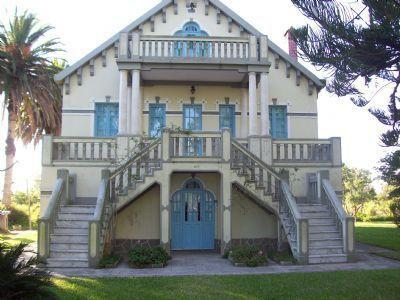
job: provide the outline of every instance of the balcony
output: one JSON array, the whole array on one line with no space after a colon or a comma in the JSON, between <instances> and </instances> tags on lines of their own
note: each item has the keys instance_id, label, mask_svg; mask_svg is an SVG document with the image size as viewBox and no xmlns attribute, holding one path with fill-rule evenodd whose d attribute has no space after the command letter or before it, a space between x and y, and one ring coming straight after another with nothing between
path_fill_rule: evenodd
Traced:
<instances>
[{"instance_id":1,"label":"balcony","mask_svg":"<svg viewBox=\"0 0 400 300\"><path fill-rule=\"evenodd\" d=\"M121 33L120 37L118 65L120 69L136 69L140 63L144 80L193 81L215 81L239 83L243 82L251 68L261 68L265 71L269 65L267 57L267 51L259 51L259 49L268 49L266 36L258 39L254 36L246 38L218 37L186 37L164 36L145 36L133 32L131 36L127 33Z\"/></svg>"}]
</instances>

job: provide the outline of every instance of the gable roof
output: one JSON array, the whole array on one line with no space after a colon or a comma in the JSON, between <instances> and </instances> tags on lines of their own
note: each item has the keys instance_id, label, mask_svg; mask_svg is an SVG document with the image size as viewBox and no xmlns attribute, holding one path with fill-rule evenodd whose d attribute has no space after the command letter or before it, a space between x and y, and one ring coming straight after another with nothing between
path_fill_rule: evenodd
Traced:
<instances>
[{"instance_id":1,"label":"gable roof","mask_svg":"<svg viewBox=\"0 0 400 300\"><path fill-rule=\"evenodd\" d=\"M119 32L113 36L98 47L72 65L55 75L55 81L61 81L74 72L80 67L88 62L93 58L116 43L119 39ZM268 38L268 45L271 50L288 62L316 84L318 88L323 88L325 85L325 81L319 78L287 53L281 48L270 40ZM227 6L218 0L209 0L210 4L221 10L224 14L232 18L232 20L241 25L245 30L258 37L262 36L263 34L243 19ZM165 8L173 3L175 0L163 0L161 2L142 16L121 30L120 32L128 32L133 30L148 20L154 15L160 12Z\"/></svg>"}]
</instances>

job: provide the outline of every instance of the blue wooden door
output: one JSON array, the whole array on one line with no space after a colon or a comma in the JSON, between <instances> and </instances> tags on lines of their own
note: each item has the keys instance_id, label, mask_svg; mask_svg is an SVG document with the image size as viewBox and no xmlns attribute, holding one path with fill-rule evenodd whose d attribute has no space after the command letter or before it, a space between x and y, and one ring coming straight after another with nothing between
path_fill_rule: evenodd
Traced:
<instances>
[{"instance_id":1,"label":"blue wooden door","mask_svg":"<svg viewBox=\"0 0 400 300\"><path fill-rule=\"evenodd\" d=\"M202 131L202 105L184 105L183 110L183 129L190 131ZM201 157L203 152L203 142L202 138L193 138L189 137L184 139L183 152L184 155L190 157Z\"/></svg>"},{"instance_id":2,"label":"blue wooden door","mask_svg":"<svg viewBox=\"0 0 400 300\"><path fill-rule=\"evenodd\" d=\"M95 137L115 137L118 133L118 128L119 108L118 103L95 103Z\"/></svg>"},{"instance_id":3,"label":"blue wooden door","mask_svg":"<svg viewBox=\"0 0 400 300\"><path fill-rule=\"evenodd\" d=\"M183 189L174 194L172 201L172 219L171 217L172 229L171 246L173 250L205 250L214 249L215 223L215 208L214 199L211 193L205 190L199 189Z\"/></svg>"}]
</instances>

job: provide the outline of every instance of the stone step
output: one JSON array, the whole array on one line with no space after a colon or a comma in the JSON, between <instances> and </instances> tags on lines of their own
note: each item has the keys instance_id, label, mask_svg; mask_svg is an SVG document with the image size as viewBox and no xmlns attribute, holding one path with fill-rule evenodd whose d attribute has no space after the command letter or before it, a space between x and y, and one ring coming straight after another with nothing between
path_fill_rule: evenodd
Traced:
<instances>
[{"instance_id":1,"label":"stone step","mask_svg":"<svg viewBox=\"0 0 400 300\"><path fill-rule=\"evenodd\" d=\"M327 218L323 217L321 218L310 218L309 220L309 224L312 225L329 225L333 226L334 224L334 219L332 218Z\"/></svg>"},{"instance_id":2,"label":"stone step","mask_svg":"<svg viewBox=\"0 0 400 300\"><path fill-rule=\"evenodd\" d=\"M47 261L47 267L50 268L89 268L88 259L74 259L54 258L48 258Z\"/></svg>"},{"instance_id":3,"label":"stone step","mask_svg":"<svg viewBox=\"0 0 400 300\"><path fill-rule=\"evenodd\" d=\"M329 224L325 225L321 224L309 224L309 231L311 235L311 233L328 232L337 232L338 230L337 226L333 224Z\"/></svg>"},{"instance_id":4,"label":"stone step","mask_svg":"<svg viewBox=\"0 0 400 300\"><path fill-rule=\"evenodd\" d=\"M343 247L341 246L326 246L324 247L310 247L309 252L310 255L322 255L339 254L343 254Z\"/></svg>"},{"instance_id":5,"label":"stone step","mask_svg":"<svg viewBox=\"0 0 400 300\"><path fill-rule=\"evenodd\" d=\"M60 213L64 214L69 213L79 213L79 214L83 213L90 214L94 214L95 210L95 206L81 205L73 205L69 206L61 206L60 209Z\"/></svg>"},{"instance_id":6,"label":"stone step","mask_svg":"<svg viewBox=\"0 0 400 300\"><path fill-rule=\"evenodd\" d=\"M314 211L312 212L301 212L302 217L309 218L330 218L332 217L329 211Z\"/></svg>"},{"instance_id":7,"label":"stone step","mask_svg":"<svg viewBox=\"0 0 400 300\"><path fill-rule=\"evenodd\" d=\"M319 239L311 239L310 237L309 241L310 243L310 247L320 247L337 246L342 246L342 239L340 238Z\"/></svg>"},{"instance_id":8,"label":"stone step","mask_svg":"<svg viewBox=\"0 0 400 300\"><path fill-rule=\"evenodd\" d=\"M60 234L64 235L69 234L88 234L88 228L80 228L62 227L55 227L54 230L54 234Z\"/></svg>"},{"instance_id":9,"label":"stone step","mask_svg":"<svg viewBox=\"0 0 400 300\"><path fill-rule=\"evenodd\" d=\"M56 227L60 227L79 228L84 228L88 229L89 225L89 223L88 221L78 220L57 220L56 223Z\"/></svg>"},{"instance_id":10,"label":"stone step","mask_svg":"<svg viewBox=\"0 0 400 300\"><path fill-rule=\"evenodd\" d=\"M309 264L318 264L337 263L346 263L347 261L347 256L344 254L332 254L330 255L309 255Z\"/></svg>"},{"instance_id":11,"label":"stone step","mask_svg":"<svg viewBox=\"0 0 400 300\"><path fill-rule=\"evenodd\" d=\"M86 250L51 250L50 253L50 258L55 258L74 259L88 259L88 251Z\"/></svg>"},{"instance_id":12,"label":"stone step","mask_svg":"<svg viewBox=\"0 0 400 300\"><path fill-rule=\"evenodd\" d=\"M86 213L59 213L58 216L58 220L72 221L76 220L89 221L93 218L93 214L91 212L90 214Z\"/></svg>"},{"instance_id":13,"label":"stone step","mask_svg":"<svg viewBox=\"0 0 400 300\"><path fill-rule=\"evenodd\" d=\"M50 254L51 252L52 251L60 251L77 250L81 250L88 251L88 241L80 243L69 243L51 242L50 245Z\"/></svg>"},{"instance_id":14,"label":"stone step","mask_svg":"<svg viewBox=\"0 0 400 300\"><path fill-rule=\"evenodd\" d=\"M313 212L328 211L328 207L327 205L319 204L297 204L298 208L301 213L306 212Z\"/></svg>"},{"instance_id":15,"label":"stone step","mask_svg":"<svg viewBox=\"0 0 400 300\"><path fill-rule=\"evenodd\" d=\"M340 234L339 231L335 230L336 231L327 231L309 232L310 239L323 239L336 238L340 238Z\"/></svg>"},{"instance_id":16,"label":"stone step","mask_svg":"<svg viewBox=\"0 0 400 300\"><path fill-rule=\"evenodd\" d=\"M80 243L87 242L88 240L88 234L73 234L75 235L69 234L65 235L59 234L54 234L50 235L50 240L51 242L68 243Z\"/></svg>"}]
</instances>

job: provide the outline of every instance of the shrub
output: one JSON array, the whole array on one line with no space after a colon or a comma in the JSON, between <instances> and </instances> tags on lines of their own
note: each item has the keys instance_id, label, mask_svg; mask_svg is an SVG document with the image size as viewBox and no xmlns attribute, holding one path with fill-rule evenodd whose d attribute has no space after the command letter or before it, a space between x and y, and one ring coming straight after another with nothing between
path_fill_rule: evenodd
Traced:
<instances>
[{"instance_id":1,"label":"shrub","mask_svg":"<svg viewBox=\"0 0 400 300\"><path fill-rule=\"evenodd\" d=\"M22 244L12 247L10 247L4 243L0 243L0 299L27 299L31 298L36 299L56 299L56 297L46 288L52 285L49 273L43 269L39 269L34 266L38 263L36 256L29 259L23 258L24 250L26 244Z\"/></svg>"},{"instance_id":2,"label":"shrub","mask_svg":"<svg viewBox=\"0 0 400 300\"><path fill-rule=\"evenodd\" d=\"M140 245L135 246L129 254L129 261L131 265L135 267L142 268L151 265L166 265L170 258L168 254L162 247L158 247L152 248L148 246Z\"/></svg>"},{"instance_id":3,"label":"shrub","mask_svg":"<svg viewBox=\"0 0 400 300\"><path fill-rule=\"evenodd\" d=\"M390 209L393 215L395 224L400 228L400 199L396 199L390 206Z\"/></svg>"},{"instance_id":4,"label":"shrub","mask_svg":"<svg viewBox=\"0 0 400 300\"><path fill-rule=\"evenodd\" d=\"M8 218L9 222L9 226L11 227L14 225L21 225L23 229L28 229L29 227L29 209L28 205L22 205L14 204L13 206L9 208L10 212L11 212ZM39 217L40 209L39 204L35 204L31 205L31 214L32 228L35 229L37 228L37 222Z\"/></svg>"},{"instance_id":5,"label":"shrub","mask_svg":"<svg viewBox=\"0 0 400 300\"><path fill-rule=\"evenodd\" d=\"M230 253L230 258L236 263L241 263L246 265L250 267L254 267L262 265L266 263L267 262L267 258L263 252L260 247L253 245L246 245L244 246L239 246L233 247Z\"/></svg>"},{"instance_id":6,"label":"shrub","mask_svg":"<svg viewBox=\"0 0 400 300\"><path fill-rule=\"evenodd\" d=\"M118 261L119 263L120 258L119 256L113 255L106 255L108 256L104 256L100 261L98 265L98 268L106 268L110 266L114 266Z\"/></svg>"}]
</instances>

